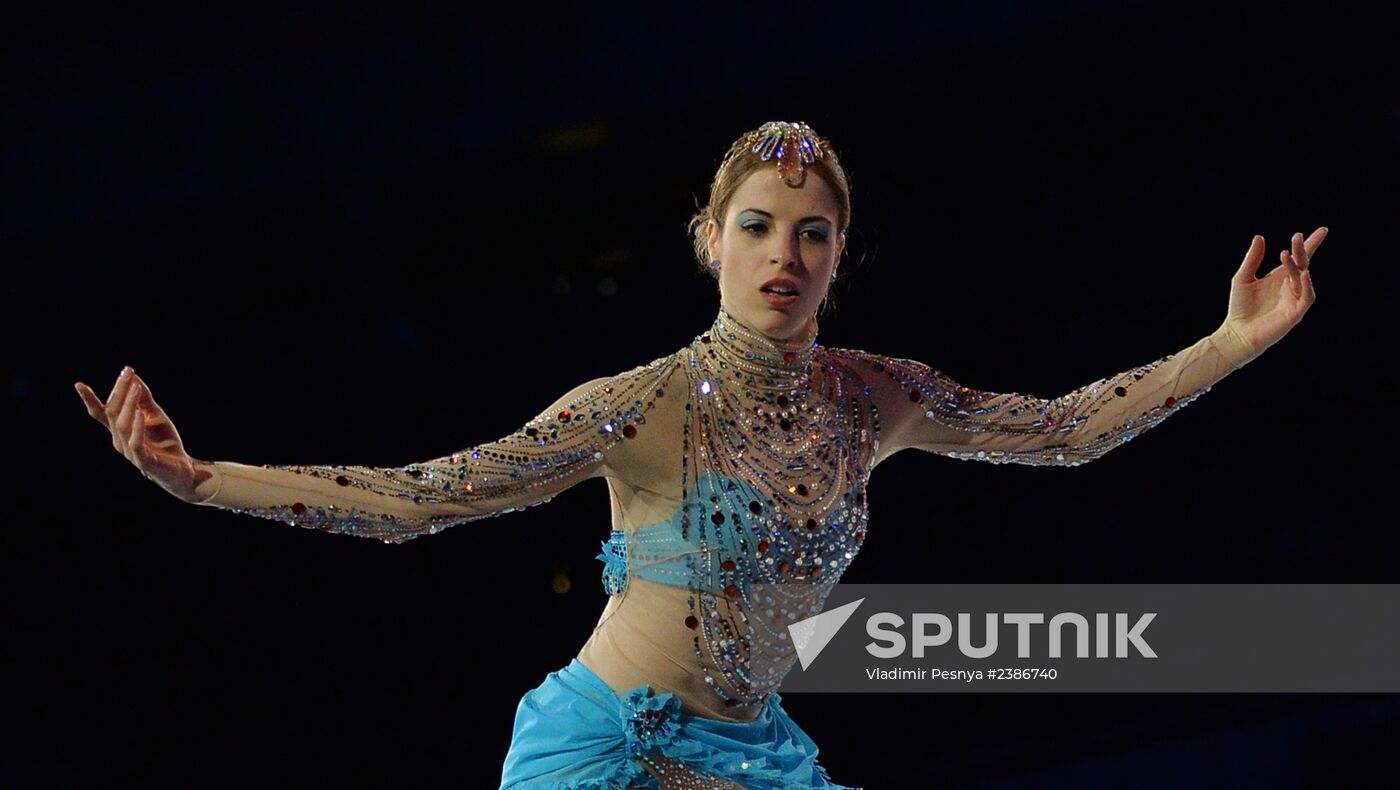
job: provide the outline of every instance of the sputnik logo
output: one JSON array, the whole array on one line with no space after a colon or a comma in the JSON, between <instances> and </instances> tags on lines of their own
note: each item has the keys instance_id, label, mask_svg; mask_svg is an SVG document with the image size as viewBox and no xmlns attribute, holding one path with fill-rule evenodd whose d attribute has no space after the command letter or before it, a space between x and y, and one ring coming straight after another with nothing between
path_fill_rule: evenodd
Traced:
<instances>
[{"instance_id":1,"label":"sputnik logo","mask_svg":"<svg viewBox=\"0 0 1400 790\"><path fill-rule=\"evenodd\" d=\"M861 598L837 608L791 624L788 629L802 667L805 671L852 615L865 598Z\"/></svg>"}]
</instances>

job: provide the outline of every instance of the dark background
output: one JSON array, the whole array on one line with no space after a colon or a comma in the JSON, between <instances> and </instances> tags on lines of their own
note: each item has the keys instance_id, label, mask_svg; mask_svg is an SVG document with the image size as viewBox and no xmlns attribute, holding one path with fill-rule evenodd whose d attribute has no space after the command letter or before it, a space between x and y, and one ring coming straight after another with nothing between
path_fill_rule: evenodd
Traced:
<instances>
[{"instance_id":1,"label":"dark background","mask_svg":"<svg viewBox=\"0 0 1400 790\"><path fill-rule=\"evenodd\" d=\"M805 120L834 142L852 177L855 224L834 311L822 318L822 343L924 360L974 387L1051 396L1186 347L1220 324L1233 275L1254 233L1266 236L1265 273L1293 231L1332 230L1313 266L1319 301L1290 336L1158 429L1087 468L1057 469L966 463L909 451L883 464L872 481L872 530L848 582L1396 582L1399 539L1392 513L1395 226L1400 102L1388 76L1397 28L1361 5L967 2L915 13L781 4L657 14L590 6L505 13L250 3L10 15L0 41L0 251L5 269L7 542L3 586L5 689L0 784L6 787L238 787L295 781L319 786L496 787L518 698L577 653L605 604L595 553L610 529L604 483L586 482L544 506L395 546L185 505L143 480L86 413L71 384L82 379L105 397L123 364L143 375L197 457L251 463L407 464L507 434L579 382L628 369L677 349L710 324L718 305L712 284L694 268L684 227L730 140L767 120ZM837 782L870 787L1317 787L1394 781L1400 702L1395 695L1074 695L1070 694L793 695L784 700Z\"/></svg>"}]
</instances>

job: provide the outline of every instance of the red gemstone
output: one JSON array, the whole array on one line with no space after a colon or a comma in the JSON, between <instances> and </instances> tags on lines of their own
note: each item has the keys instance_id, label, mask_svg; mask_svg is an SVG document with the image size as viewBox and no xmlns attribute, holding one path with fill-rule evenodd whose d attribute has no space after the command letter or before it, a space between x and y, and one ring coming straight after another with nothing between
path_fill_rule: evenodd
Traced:
<instances>
[{"instance_id":1,"label":"red gemstone","mask_svg":"<svg viewBox=\"0 0 1400 790\"><path fill-rule=\"evenodd\" d=\"M862 544L865 536L865 532L856 532L855 538L857 545Z\"/></svg>"},{"instance_id":2,"label":"red gemstone","mask_svg":"<svg viewBox=\"0 0 1400 790\"><path fill-rule=\"evenodd\" d=\"M791 428L791 422L787 419L780 419L780 428L785 431L790 430Z\"/></svg>"},{"instance_id":3,"label":"red gemstone","mask_svg":"<svg viewBox=\"0 0 1400 790\"><path fill-rule=\"evenodd\" d=\"M805 484L798 484L797 489L797 494L800 496L807 496L808 490Z\"/></svg>"},{"instance_id":4,"label":"red gemstone","mask_svg":"<svg viewBox=\"0 0 1400 790\"><path fill-rule=\"evenodd\" d=\"M564 409L559 413L558 418L562 421L568 421L572 414L570 410Z\"/></svg>"},{"instance_id":5,"label":"red gemstone","mask_svg":"<svg viewBox=\"0 0 1400 790\"><path fill-rule=\"evenodd\" d=\"M634 438L637 432L634 425L628 424L623 427L622 432L625 438L629 439Z\"/></svg>"},{"instance_id":6,"label":"red gemstone","mask_svg":"<svg viewBox=\"0 0 1400 790\"><path fill-rule=\"evenodd\" d=\"M786 573L791 567L789 563L785 561L780 563L779 568L780 572Z\"/></svg>"},{"instance_id":7,"label":"red gemstone","mask_svg":"<svg viewBox=\"0 0 1400 790\"><path fill-rule=\"evenodd\" d=\"M823 568L819 567L813 567L810 572L810 576L814 578L820 576Z\"/></svg>"},{"instance_id":8,"label":"red gemstone","mask_svg":"<svg viewBox=\"0 0 1400 790\"><path fill-rule=\"evenodd\" d=\"M736 567L734 562L731 560L724 560L721 564L722 568L726 571L733 571Z\"/></svg>"},{"instance_id":9,"label":"red gemstone","mask_svg":"<svg viewBox=\"0 0 1400 790\"><path fill-rule=\"evenodd\" d=\"M805 525L808 530L815 530L817 527L817 520L809 518L806 522Z\"/></svg>"},{"instance_id":10,"label":"red gemstone","mask_svg":"<svg viewBox=\"0 0 1400 790\"><path fill-rule=\"evenodd\" d=\"M1165 403L1166 407L1169 408L1173 407L1176 403L1177 399L1173 397L1168 397Z\"/></svg>"},{"instance_id":11,"label":"red gemstone","mask_svg":"<svg viewBox=\"0 0 1400 790\"><path fill-rule=\"evenodd\" d=\"M724 514L717 512L712 515L712 519L713 523L717 525L722 525L725 520Z\"/></svg>"},{"instance_id":12,"label":"red gemstone","mask_svg":"<svg viewBox=\"0 0 1400 790\"><path fill-rule=\"evenodd\" d=\"M297 502L292 505L291 508L292 512L297 515L301 515L306 512L307 508L303 503Z\"/></svg>"},{"instance_id":13,"label":"red gemstone","mask_svg":"<svg viewBox=\"0 0 1400 790\"><path fill-rule=\"evenodd\" d=\"M1117 386L1114 390L1115 394L1121 397L1126 396L1127 392L1127 388L1123 386Z\"/></svg>"},{"instance_id":14,"label":"red gemstone","mask_svg":"<svg viewBox=\"0 0 1400 790\"><path fill-rule=\"evenodd\" d=\"M783 406L788 405L789 401L785 394L778 395L776 400L778 405Z\"/></svg>"},{"instance_id":15,"label":"red gemstone","mask_svg":"<svg viewBox=\"0 0 1400 790\"><path fill-rule=\"evenodd\" d=\"M855 501L858 506L863 505L864 500L864 496L863 492L861 493L857 493L855 497Z\"/></svg>"},{"instance_id":16,"label":"red gemstone","mask_svg":"<svg viewBox=\"0 0 1400 790\"><path fill-rule=\"evenodd\" d=\"M697 618L692 615L685 618L685 624L687 628L694 629L698 627L699 622Z\"/></svg>"},{"instance_id":17,"label":"red gemstone","mask_svg":"<svg viewBox=\"0 0 1400 790\"><path fill-rule=\"evenodd\" d=\"M725 594L730 597L737 597L739 594L739 588L733 584L729 584L725 589Z\"/></svg>"},{"instance_id":18,"label":"red gemstone","mask_svg":"<svg viewBox=\"0 0 1400 790\"><path fill-rule=\"evenodd\" d=\"M765 539L760 541L758 545L758 549L759 553L765 553L768 549L769 545L768 541Z\"/></svg>"},{"instance_id":19,"label":"red gemstone","mask_svg":"<svg viewBox=\"0 0 1400 790\"><path fill-rule=\"evenodd\" d=\"M921 398L921 394L916 390L911 390L909 393L909 399L913 402L918 402Z\"/></svg>"},{"instance_id":20,"label":"red gemstone","mask_svg":"<svg viewBox=\"0 0 1400 790\"><path fill-rule=\"evenodd\" d=\"M751 501L749 507L750 511L755 514L761 514L762 508L759 502L755 501Z\"/></svg>"},{"instance_id":21,"label":"red gemstone","mask_svg":"<svg viewBox=\"0 0 1400 790\"><path fill-rule=\"evenodd\" d=\"M785 352L784 357L785 362L790 363L794 362L796 358L795 352L787 351L789 352Z\"/></svg>"}]
</instances>

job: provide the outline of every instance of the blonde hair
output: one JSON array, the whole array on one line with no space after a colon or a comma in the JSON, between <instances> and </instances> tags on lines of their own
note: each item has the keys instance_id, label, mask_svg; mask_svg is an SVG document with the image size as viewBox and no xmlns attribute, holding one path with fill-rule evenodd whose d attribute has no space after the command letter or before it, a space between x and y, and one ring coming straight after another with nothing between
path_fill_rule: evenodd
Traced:
<instances>
[{"instance_id":1,"label":"blonde hair","mask_svg":"<svg viewBox=\"0 0 1400 790\"><path fill-rule=\"evenodd\" d=\"M765 161L747 151L750 145L749 138L757 129L743 134L731 145L715 175L710 192L709 202L690 219L687 227L692 238L696 260L702 271L717 279L718 275L710 266L710 257L706 227L712 219L719 231L723 232L725 212L739 186L755 171L776 166L776 160ZM838 212L836 234L844 233L849 226L851 213L848 180L836 154L829 146L824 146L824 156L805 166L806 172L819 176L830 188L837 201Z\"/></svg>"}]
</instances>

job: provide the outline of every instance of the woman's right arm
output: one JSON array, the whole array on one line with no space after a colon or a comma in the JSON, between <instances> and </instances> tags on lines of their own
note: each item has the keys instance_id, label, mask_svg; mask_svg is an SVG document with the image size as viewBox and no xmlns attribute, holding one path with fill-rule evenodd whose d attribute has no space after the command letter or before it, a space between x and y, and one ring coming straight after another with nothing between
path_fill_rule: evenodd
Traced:
<instances>
[{"instance_id":1,"label":"woman's right arm","mask_svg":"<svg viewBox=\"0 0 1400 790\"><path fill-rule=\"evenodd\" d=\"M661 396L660 385L675 366L675 354L615 376L597 379L573 389L508 436L433 459L390 468L337 465L252 465L194 460L160 464L154 454L168 451L136 436L132 417L108 419L118 449L165 489L186 501L310 528L397 543L453 526L541 504L580 481L609 474L608 457L613 449L645 432L646 416ZM152 425L169 424L141 382L137 379L128 386L138 407L114 407L118 413L158 412ZM91 414L102 404L84 393Z\"/></svg>"}]
</instances>

